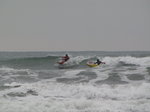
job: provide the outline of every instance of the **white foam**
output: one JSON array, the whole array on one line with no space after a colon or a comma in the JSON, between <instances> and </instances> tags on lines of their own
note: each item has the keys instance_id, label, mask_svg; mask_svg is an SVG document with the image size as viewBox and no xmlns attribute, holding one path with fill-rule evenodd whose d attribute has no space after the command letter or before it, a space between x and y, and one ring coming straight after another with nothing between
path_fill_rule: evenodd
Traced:
<instances>
[{"instance_id":1,"label":"white foam","mask_svg":"<svg viewBox=\"0 0 150 112\"><path fill-rule=\"evenodd\" d=\"M96 73L97 75L97 77L94 81L93 79L94 83L97 79L98 81L107 79L109 77L108 73L109 75L110 71L106 71L102 68L98 68L100 69L93 69L92 71Z\"/></svg>"},{"instance_id":2,"label":"white foam","mask_svg":"<svg viewBox=\"0 0 150 112\"><path fill-rule=\"evenodd\" d=\"M29 69L17 69L6 67L2 67L1 69L0 67L0 72L4 75L6 72L8 76L9 75L17 76L20 74L17 72L26 72L27 74L25 75L36 76L37 76L37 74L31 70Z\"/></svg>"},{"instance_id":3,"label":"white foam","mask_svg":"<svg viewBox=\"0 0 150 112\"><path fill-rule=\"evenodd\" d=\"M150 108L149 106L150 102L149 97L150 99L150 84L148 83L131 84L114 86L112 87L108 85L95 86L88 84L84 84L68 85L64 84L54 83L47 81L41 81L43 82L39 82L32 84L25 84L20 87L7 90L4 91L0 93L0 110L3 112L28 112L26 111L35 112L42 112L40 111L49 112L78 112L76 111L85 112L87 111L92 112L134 112L132 111L141 112L149 112ZM33 90L37 92L38 96L30 95L29 95L25 97L16 97L15 99L8 96L7 99L1 96L6 95L11 92L20 92L27 93L25 92L29 90Z\"/></svg>"},{"instance_id":4,"label":"white foam","mask_svg":"<svg viewBox=\"0 0 150 112\"><path fill-rule=\"evenodd\" d=\"M121 61L127 63L128 64L132 64L144 66L150 66L150 57L140 57L136 58L138 57L125 56L123 57L104 57L103 60L105 62L107 63L105 64L112 65L116 64Z\"/></svg>"},{"instance_id":5,"label":"white foam","mask_svg":"<svg viewBox=\"0 0 150 112\"><path fill-rule=\"evenodd\" d=\"M138 66L140 67L136 67L136 69L130 70L123 70L118 72L118 74L121 78L123 82L124 81L131 83L138 82L146 82L144 81L147 80L149 80L150 78L146 68L144 67ZM145 77L145 79L145 80L144 80L130 80L126 77L133 74L136 75L136 74L139 75L139 74L144 77Z\"/></svg>"},{"instance_id":6,"label":"white foam","mask_svg":"<svg viewBox=\"0 0 150 112\"><path fill-rule=\"evenodd\" d=\"M15 103L13 103L8 100L3 100L3 98L0 102L2 101L3 103L2 102L0 109L1 107L2 112L134 112L132 111L141 112L149 112L149 102L142 100L137 102L135 101L94 101L90 100L80 99L80 101L77 99L75 99L71 101L55 101L49 100L42 98L30 97L32 98L28 98L24 99L24 102L20 101L12 101ZM29 102L30 100L34 100L36 102Z\"/></svg>"},{"instance_id":7,"label":"white foam","mask_svg":"<svg viewBox=\"0 0 150 112\"><path fill-rule=\"evenodd\" d=\"M6 73L10 75L14 74L13 73L17 74L17 72L27 72L28 75L32 75L30 74L35 75L30 71L32 70L26 69L16 69L7 67L4 67L0 68L0 70L1 73Z\"/></svg>"},{"instance_id":8,"label":"white foam","mask_svg":"<svg viewBox=\"0 0 150 112\"><path fill-rule=\"evenodd\" d=\"M77 69L79 70L70 70L65 72L65 76L74 76L78 74L83 71L86 71L82 69Z\"/></svg>"},{"instance_id":9,"label":"white foam","mask_svg":"<svg viewBox=\"0 0 150 112\"><path fill-rule=\"evenodd\" d=\"M9 72L14 71L12 72L25 71L29 71L29 69L17 69L6 67L2 67L1 69L0 67L0 71L4 71Z\"/></svg>"},{"instance_id":10,"label":"white foam","mask_svg":"<svg viewBox=\"0 0 150 112\"><path fill-rule=\"evenodd\" d=\"M4 86L15 87L13 86L23 85L17 82L13 82L11 83L5 83Z\"/></svg>"}]
</instances>

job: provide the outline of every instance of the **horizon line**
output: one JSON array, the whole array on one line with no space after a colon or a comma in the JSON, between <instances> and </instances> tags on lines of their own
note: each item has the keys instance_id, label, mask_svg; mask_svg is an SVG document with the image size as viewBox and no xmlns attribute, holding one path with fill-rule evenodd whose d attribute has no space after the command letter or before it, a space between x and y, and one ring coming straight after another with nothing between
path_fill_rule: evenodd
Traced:
<instances>
[{"instance_id":1,"label":"horizon line","mask_svg":"<svg viewBox=\"0 0 150 112\"><path fill-rule=\"evenodd\" d=\"M78 50L76 50L70 51L72 50L68 50L64 51L66 50L62 51L54 51L42 50L44 51L40 50L39 51L37 50L33 51L35 50L21 50L23 51L19 50L14 51L16 50L12 51L14 50L1 51L0 49L0 52L150 52L150 50L80 50L82 51Z\"/></svg>"}]
</instances>

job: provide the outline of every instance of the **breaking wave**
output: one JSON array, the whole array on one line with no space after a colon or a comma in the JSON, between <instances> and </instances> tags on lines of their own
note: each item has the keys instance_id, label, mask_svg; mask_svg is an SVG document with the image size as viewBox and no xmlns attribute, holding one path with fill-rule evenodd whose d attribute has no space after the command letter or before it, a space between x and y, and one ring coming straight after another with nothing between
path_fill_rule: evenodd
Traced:
<instances>
[{"instance_id":1,"label":"breaking wave","mask_svg":"<svg viewBox=\"0 0 150 112\"><path fill-rule=\"evenodd\" d=\"M126 66L130 65L141 66L150 66L150 57L134 57L128 56L112 57L104 56L106 57L90 56L78 56L74 57L71 57L69 61L66 63L67 67L81 68L85 68L87 67L86 64L87 61L91 61L91 60L95 61L97 58L106 63L107 66L115 66L119 64L119 66ZM21 58L5 60L1 60L0 62L0 66L2 67L4 66L12 68L20 68L42 69L54 69L58 67L57 63L61 57L59 56L49 56L45 57L39 57Z\"/></svg>"}]
</instances>

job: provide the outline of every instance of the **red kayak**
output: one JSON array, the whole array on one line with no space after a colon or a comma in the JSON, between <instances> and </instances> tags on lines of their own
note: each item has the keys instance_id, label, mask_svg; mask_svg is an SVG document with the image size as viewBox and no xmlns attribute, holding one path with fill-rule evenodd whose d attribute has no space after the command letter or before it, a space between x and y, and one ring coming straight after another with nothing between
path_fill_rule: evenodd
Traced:
<instances>
[{"instance_id":1,"label":"red kayak","mask_svg":"<svg viewBox=\"0 0 150 112\"><path fill-rule=\"evenodd\" d=\"M61 61L59 62L57 63L59 64L63 64L67 61Z\"/></svg>"},{"instance_id":2,"label":"red kayak","mask_svg":"<svg viewBox=\"0 0 150 112\"><path fill-rule=\"evenodd\" d=\"M69 60L69 56L68 58L61 57L63 58L57 63L59 64L63 64Z\"/></svg>"}]
</instances>

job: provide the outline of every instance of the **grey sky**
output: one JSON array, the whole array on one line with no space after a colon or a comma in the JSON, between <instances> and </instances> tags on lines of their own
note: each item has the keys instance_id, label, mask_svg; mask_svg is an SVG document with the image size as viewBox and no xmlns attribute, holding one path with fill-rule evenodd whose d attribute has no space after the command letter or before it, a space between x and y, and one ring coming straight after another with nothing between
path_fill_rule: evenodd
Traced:
<instances>
[{"instance_id":1,"label":"grey sky","mask_svg":"<svg viewBox=\"0 0 150 112\"><path fill-rule=\"evenodd\" d=\"M124 50L128 51L133 50L146 50L150 51L150 0L0 0L0 51L62 51L66 51L71 50L75 51L88 50L110 51L117 50Z\"/></svg>"}]
</instances>

